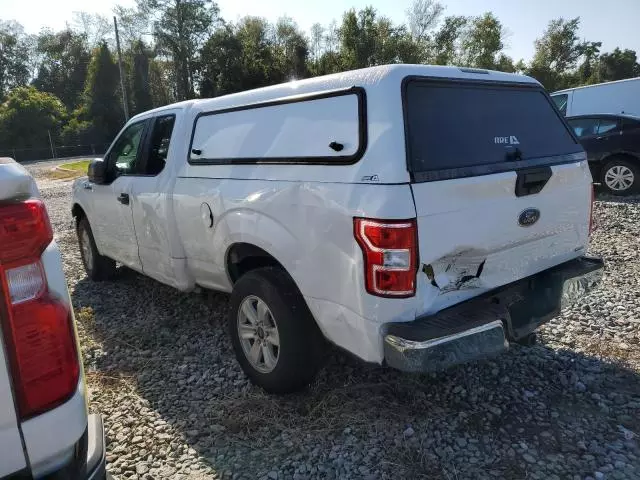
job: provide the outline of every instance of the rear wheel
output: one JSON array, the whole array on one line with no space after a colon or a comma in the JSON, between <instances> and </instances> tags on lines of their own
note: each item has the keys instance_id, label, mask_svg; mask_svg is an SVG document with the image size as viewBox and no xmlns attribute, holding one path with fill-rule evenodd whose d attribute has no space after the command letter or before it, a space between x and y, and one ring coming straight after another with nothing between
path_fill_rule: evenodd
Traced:
<instances>
[{"instance_id":1,"label":"rear wheel","mask_svg":"<svg viewBox=\"0 0 640 480\"><path fill-rule=\"evenodd\" d=\"M106 280L112 277L115 272L116 266L115 261L102 255L98 252L89 222L86 217L82 217L78 222L77 227L77 233L82 261L87 275L91 280L98 281Z\"/></svg>"},{"instance_id":2,"label":"rear wheel","mask_svg":"<svg viewBox=\"0 0 640 480\"><path fill-rule=\"evenodd\" d=\"M288 393L300 390L309 384L315 376L321 364L324 342L321 334L304 300L291 279L282 269L275 267L268 267L251 271L241 277L235 285L231 297L231 306L228 322L229 331L236 356L242 368L253 383L272 393Z\"/></svg>"},{"instance_id":3,"label":"rear wheel","mask_svg":"<svg viewBox=\"0 0 640 480\"><path fill-rule=\"evenodd\" d=\"M604 188L610 193L617 195L628 195L640 191L640 170L636 164L623 157L613 157L603 168L601 174L601 182Z\"/></svg>"}]
</instances>

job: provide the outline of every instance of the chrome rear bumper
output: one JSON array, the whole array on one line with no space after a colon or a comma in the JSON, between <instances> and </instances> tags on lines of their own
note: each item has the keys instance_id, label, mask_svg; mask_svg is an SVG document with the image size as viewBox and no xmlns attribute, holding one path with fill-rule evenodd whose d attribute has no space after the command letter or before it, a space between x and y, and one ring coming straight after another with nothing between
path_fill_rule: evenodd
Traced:
<instances>
[{"instance_id":1,"label":"chrome rear bumper","mask_svg":"<svg viewBox=\"0 0 640 480\"><path fill-rule=\"evenodd\" d=\"M451 366L493 356L507 349L510 341L517 341L532 333L536 328L557 316L561 310L596 288L601 279L604 265L600 258L582 257L515 282L432 315L421 317L412 322L395 323L387 324L387 332L384 338L385 363L402 371L423 372L442 370Z\"/></svg>"}]
</instances>

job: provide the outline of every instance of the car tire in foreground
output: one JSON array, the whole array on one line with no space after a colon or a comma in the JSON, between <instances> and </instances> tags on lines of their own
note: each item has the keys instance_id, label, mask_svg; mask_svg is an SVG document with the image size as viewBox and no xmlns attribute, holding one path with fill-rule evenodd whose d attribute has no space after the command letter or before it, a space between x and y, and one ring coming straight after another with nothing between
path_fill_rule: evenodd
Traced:
<instances>
[{"instance_id":1,"label":"car tire in foreground","mask_svg":"<svg viewBox=\"0 0 640 480\"><path fill-rule=\"evenodd\" d=\"M617 156L608 160L601 172L601 183L608 193L622 196L637 193L640 189L640 169L637 163L635 163L622 156Z\"/></svg>"},{"instance_id":2,"label":"car tire in foreground","mask_svg":"<svg viewBox=\"0 0 640 480\"><path fill-rule=\"evenodd\" d=\"M302 296L289 275L280 268L268 267L251 271L242 276L235 285L231 297L231 307L228 320L229 331L236 356L242 368L251 381L270 393L289 393L303 389L312 381L321 365L324 347L324 340Z\"/></svg>"},{"instance_id":3,"label":"car tire in foreground","mask_svg":"<svg viewBox=\"0 0 640 480\"><path fill-rule=\"evenodd\" d=\"M78 221L77 228L77 233L81 257L87 276L92 280L97 281L101 281L109 279L114 275L116 267L115 261L100 254L97 249L91 228L88 219L84 216Z\"/></svg>"}]
</instances>

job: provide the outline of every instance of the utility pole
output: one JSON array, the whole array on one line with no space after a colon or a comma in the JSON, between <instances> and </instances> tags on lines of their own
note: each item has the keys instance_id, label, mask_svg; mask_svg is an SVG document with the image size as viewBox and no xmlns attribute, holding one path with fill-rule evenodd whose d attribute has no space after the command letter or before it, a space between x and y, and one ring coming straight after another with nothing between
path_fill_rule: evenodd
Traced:
<instances>
[{"instance_id":1,"label":"utility pole","mask_svg":"<svg viewBox=\"0 0 640 480\"><path fill-rule=\"evenodd\" d=\"M124 77L122 65L122 57L120 43L117 21L115 16L113 18L114 22L116 42L117 48L118 62L122 95L123 109L125 117L125 122L129 120L129 113L128 108L127 95L124 81Z\"/></svg>"},{"instance_id":2,"label":"utility pole","mask_svg":"<svg viewBox=\"0 0 640 480\"><path fill-rule=\"evenodd\" d=\"M53 143L51 135L50 130L48 130L48 135L51 151L52 158L56 159L56 154Z\"/></svg>"}]
</instances>

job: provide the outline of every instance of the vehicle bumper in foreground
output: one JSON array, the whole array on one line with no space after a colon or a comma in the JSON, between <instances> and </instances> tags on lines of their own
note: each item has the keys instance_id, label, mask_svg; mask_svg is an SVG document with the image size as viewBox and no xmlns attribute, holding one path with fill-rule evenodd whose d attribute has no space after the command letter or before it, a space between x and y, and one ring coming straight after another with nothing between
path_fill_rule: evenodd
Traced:
<instances>
[{"instance_id":1,"label":"vehicle bumper in foreground","mask_svg":"<svg viewBox=\"0 0 640 480\"><path fill-rule=\"evenodd\" d=\"M100 415L93 414L88 417L88 442L87 449L86 476L87 480L103 480L107 478L106 469L105 437L103 423L102 419Z\"/></svg>"},{"instance_id":2,"label":"vehicle bumper in foreground","mask_svg":"<svg viewBox=\"0 0 640 480\"><path fill-rule=\"evenodd\" d=\"M492 356L507 349L510 341L517 341L523 339L538 327L558 315L560 311L594 289L601 280L604 265L602 259L590 257L580 257L449 308L432 315L419 317L414 322L388 323L384 343L385 363L402 371L417 372L438 371L454 365Z\"/></svg>"}]
</instances>

